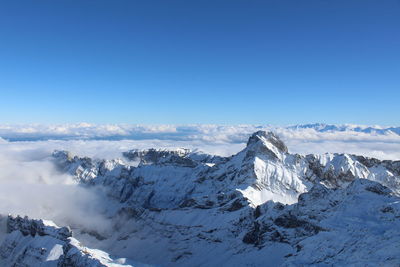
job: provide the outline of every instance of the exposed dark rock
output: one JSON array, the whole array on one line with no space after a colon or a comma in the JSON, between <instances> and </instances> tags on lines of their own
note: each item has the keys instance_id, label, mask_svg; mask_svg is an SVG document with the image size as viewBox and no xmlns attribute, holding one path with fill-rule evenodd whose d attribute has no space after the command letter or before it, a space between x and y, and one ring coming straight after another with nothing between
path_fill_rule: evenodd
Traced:
<instances>
[{"instance_id":1,"label":"exposed dark rock","mask_svg":"<svg viewBox=\"0 0 400 267\"><path fill-rule=\"evenodd\" d=\"M254 218L256 218L260 217L262 213L261 214L261 210L260 206L257 206L254 211L253 214Z\"/></svg>"},{"instance_id":2,"label":"exposed dark rock","mask_svg":"<svg viewBox=\"0 0 400 267\"><path fill-rule=\"evenodd\" d=\"M213 208L213 207L215 204L215 202L209 200L208 199L205 203L196 205L195 208L202 209L208 209Z\"/></svg>"},{"instance_id":3,"label":"exposed dark rock","mask_svg":"<svg viewBox=\"0 0 400 267\"><path fill-rule=\"evenodd\" d=\"M94 230L83 230L82 229L81 234L87 234L96 238L96 239L101 241L106 239L107 237Z\"/></svg>"},{"instance_id":4,"label":"exposed dark rock","mask_svg":"<svg viewBox=\"0 0 400 267\"><path fill-rule=\"evenodd\" d=\"M362 156L355 156L355 157L360 163L369 168L370 168L381 163L381 161L377 159L373 158L366 157Z\"/></svg>"},{"instance_id":5,"label":"exposed dark rock","mask_svg":"<svg viewBox=\"0 0 400 267\"><path fill-rule=\"evenodd\" d=\"M381 212L386 213L394 213L394 211L393 207L388 206L383 208L382 207Z\"/></svg>"},{"instance_id":6,"label":"exposed dark rock","mask_svg":"<svg viewBox=\"0 0 400 267\"><path fill-rule=\"evenodd\" d=\"M183 167L192 167L190 168L196 167L199 163L188 157L190 150L186 149L178 150L165 150L149 149L147 150L133 150L123 153L123 156L130 160L140 161L140 165L158 164L171 165L175 165Z\"/></svg>"},{"instance_id":7,"label":"exposed dark rock","mask_svg":"<svg viewBox=\"0 0 400 267\"><path fill-rule=\"evenodd\" d=\"M248 205L248 200L245 198L237 198L232 202L228 204L228 208L227 206L224 210L231 212L239 210Z\"/></svg>"},{"instance_id":8,"label":"exposed dark rock","mask_svg":"<svg viewBox=\"0 0 400 267\"><path fill-rule=\"evenodd\" d=\"M57 227L48 227L44 224L43 220L38 220L30 219L26 216L23 218L19 216L15 217L9 215L7 219L7 232L9 233L15 231L20 231L24 235L29 235L33 236L37 235L42 236L49 235L61 240L65 240L72 236L72 232L69 228L65 227L55 228Z\"/></svg>"},{"instance_id":9,"label":"exposed dark rock","mask_svg":"<svg viewBox=\"0 0 400 267\"><path fill-rule=\"evenodd\" d=\"M191 207L195 206L197 203L194 199L190 198L189 199L185 199L179 206L180 208Z\"/></svg>"},{"instance_id":10,"label":"exposed dark rock","mask_svg":"<svg viewBox=\"0 0 400 267\"><path fill-rule=\"evenodd\" d=\"M258 132L253 133L248 140L247 145L248 146L249 146L258 142L262 141L262 138L266 139L266 141L267 141L274 145L279 151L284 153L288 153L288 149L283 141L278 138L280 137L276 136L273 132L260 131L256 131Z\"/></svg>"},{"instance_id":11,"label":"exposed dark rock","mask_svg":"<svg viewBox=\"0 0 400 267\"><path fill-rule=\"evenodd\" d=\"M252 244L256 246L262 243L262 233L260 229L261 228L259 223L258 222L254 222L254 224L252 230L245 234L242 240L244 243L248 244Z\"/></svg>"},{"instance_id":12,"label":"exposed dark rock","mask_svg":"<svg viewBox=\"0 0 400 267\"><path fill-rule=\"evenodd\" d=\"M298 219L297 217L292 215L287 214L279 217L274 220L274 223L278 226L285 228L302 228L306 231L312 235L316 234L324 229L307 221Z\"/></svg>"},{"instance_id":13,"label":"exposed dark rock","mask_svg":"<svg viewBox=\"0 0 400 267\"><path fill-rule=\"evenodd\" d=\"M390 195L390 194L392 191L388 188L378 183L374 183L374 184L365 188L365 190L381 195Z\"/></svg>"}]
</instances>

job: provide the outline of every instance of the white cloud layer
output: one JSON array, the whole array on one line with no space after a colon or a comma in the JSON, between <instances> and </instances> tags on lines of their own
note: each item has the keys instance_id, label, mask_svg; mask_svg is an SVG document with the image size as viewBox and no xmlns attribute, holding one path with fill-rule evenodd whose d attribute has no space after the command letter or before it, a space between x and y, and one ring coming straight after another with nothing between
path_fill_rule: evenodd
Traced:
<instances>
[{"instance_id":1,"label":"white cloud layer","mask_svg":"<svg viewBox=\"0 0 400 267\"><path fill-rule=\"evenodd\" d=\"M251 133L261 129L273 130L279 132L298 138L320 138L319 134L324 134L325 138L341 139L346 138L354 139L386 137L387 138L400 135L400 127L365 126L357 125L337 125L315 124L287 126L257 125L151 125L111 124L100 125L96 124L81 123L77 124L47 125L34 124L32 125L0 125L0 137L13 141L22 140L38 140L59 139L63 140L78 139L104 139L111 140L122 139L141 140L145 139L176 140L199 140L221 142L238 142L242 141Z\"/></svg>"},{"instance_id":2,"label":"white cloud layer","mask_svg":"<svg viewBox=\"0 0 400 267\"><path fill-rule=\"evenodd\" d=\"M9 214L25 216L26 215L32 218L50 219L61 225L69 225L73 227L78 227L82 229L91 229L100 232L104 232L109 228L108 221L103 214L102 208L106 198L102 197L101 192L96 192L77 185L71 176L58 171L49 156L52 148L49 144L30 142L0 142L0 143L0 214L5 215Z\"/></svg>"},{"instance_id":3,"label":"white cloud layer","mask_svg":"<svg viewBox=\"0 0 400 267\"><path fill-rule=\"evenodd\" d=\"M277 133L287 144L291 152L306 154L331 152L361 154L382 159L400 159L400 127L365 126L353 125L330 125L320 124L285 126L273 126L237 125L233 126L221 125L138 125L117 124L113 125L100 125L84 123L78 124L52 125L0 125L0 143L7 144L7 140L12 141L14 147L38 149L47 155L54 149L65 149L79 155L95 156L101 158L110 158L119 157L121 152L134 148L148 148L152 147L159 148L184 147L194 149L199 149L209 153L223 155L230 155L237 152L244 147L249 135L258 130L271 130ZM17 141L36 141L34 142L15 142Z\"/></svg>"}]
</instances>

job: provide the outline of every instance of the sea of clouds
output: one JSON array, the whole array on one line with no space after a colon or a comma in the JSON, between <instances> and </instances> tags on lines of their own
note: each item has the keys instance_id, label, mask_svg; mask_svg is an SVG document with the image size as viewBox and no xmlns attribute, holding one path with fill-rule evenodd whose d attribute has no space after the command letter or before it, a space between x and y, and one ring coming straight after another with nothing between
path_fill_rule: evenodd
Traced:
<instances>
[{"instance_id":1,"label":"sea of clouds","mask_svg":"<svg viewBox=\"0 0 400 267\"><path fill-rule=\"evenodd\" d=\"M249 135L257 130L271 130L278 134L285 142L289 148L290 152L303 154L316 153L344 153L361 154L366 156L393 160L400 159L400 127L363 126L357 125L335 125L317 124L286 126L260 125L148 125L108 124L102 125L83 123L77 124L47 125L0 125L0 143L8 147L12 146L21 149L36 149L42 153L49 154L55 149L65 149L79 155L104 158L121 157L121 152L134 148L167 148L182 147L200 150L209 153L223 155L230 155L237 152L244 147Z\"/></svg>"},{"instance_id":2,"label":"sea of clouds","mask_svg":"<svg viewBox=\"0 0 400 267\"><path fill-rule=\"evenodd\" d=\"M161 148L173 148L182 147L225 156L231 155L243 149L250 134L259 130L273 130L286 142L290 152L303 154L316 153L350 153L383 159L400 160L400 136L396 127L391 127L344 125L339 126L322 124L278 127L268 125L264 126L244 125L229 126L213 125L161 125L151 126L129 125L99 125L82 123L66 125L0 125L0 214L12 214L27 215L34 218L50 219L61 225L69 225L104 232L109 226L102 207L110 205L100 192L96 192L78 185L71 176L60 172L53 164L51 155L54 150L67 150L76 155L110 159L121 157L121 153L130 149Z\"/></svg>"}]
</instances>

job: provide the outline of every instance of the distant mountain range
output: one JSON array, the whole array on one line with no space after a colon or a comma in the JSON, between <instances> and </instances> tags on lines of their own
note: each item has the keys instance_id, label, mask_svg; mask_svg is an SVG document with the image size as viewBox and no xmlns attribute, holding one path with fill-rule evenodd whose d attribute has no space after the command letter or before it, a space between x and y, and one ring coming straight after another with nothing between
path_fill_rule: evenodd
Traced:
<instances>
[{"instance_id":1,"label":"distant mountain range","mask_svg":"<svg viewBox=\"0 0 400 267\"><path fill-rule=\"evenodd\" d=\"M381 134L389 134L394 133L400 135L400 127L393 127L371 126L365 126L346 124L341 125L327 124L316 123L314 124L305 124L286 127L289 129L312 129L317 131L318 132L337 132L335 131L346 132L344 131L352 132L350 131L356 132Z\"/></svg>"},{"instance_id":2,"label":"distant mountain range","mask_svg":"<svg viewBox=\"0 0 400 267\"><path fill-rule=\"evenodd\" d=\"M93 140L120 140L124 139L141 140L149 139L170 140L212 140L228 142L245 142L248 135L259 130L272 130L284 137L286 133L300 133L304 132L309 133L346 133L351 134L362 133L377 136L381 135L400 136L400 127L363 126L346 124L342 125L322 124L318 123L314 124L293 125L289 126L257 125L154 125L106 124L102 125L83 123L78 124L48 125L0 125L0 138L11 141L28 141L51 140L74 140L78 139Z\"/></svg>"}]
</instances>

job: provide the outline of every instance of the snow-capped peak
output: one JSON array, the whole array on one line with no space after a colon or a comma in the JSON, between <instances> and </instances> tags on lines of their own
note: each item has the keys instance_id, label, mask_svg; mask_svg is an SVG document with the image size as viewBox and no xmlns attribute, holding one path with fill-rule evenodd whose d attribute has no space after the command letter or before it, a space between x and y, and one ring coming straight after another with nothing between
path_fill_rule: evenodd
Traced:
<instances>
[{"instance_id":1,"label":"snow-capped peak","mask_svg":"<svg viewBox=\"0 0 400 267\"><path fill-rule=\"evenodd\" d=\"M400 161L386 161L347 154L301 155L289 153L287 147L273 132L258 131L250 136L246 147L239 153L230 157L221 157L185 150L132 150L124 154L126 159L140 161L138 166L119 160L102 160L73 156L64 151L55 152L53 156L60 169L71 174L89 189L104 191L113 203L104 207L113 229L106 237L90 231L73 231L86 246L102 249L119 258L131 258L145 263L168 266L261 266L267 262L274 266L285 264L289 266L308 265L325 265L355 263L360 259L364 259L363 264L377 258L370 266L399 264L398 250L399 230ZM109 266L126 260L117 261L107 254L81 246L73 237L64 238L59 233L71 233L44 222L30 222L22 219L22 223L14 223L0 249L0 262L15 263L22 261L31 261L34 254L37 264L50 259L69 264L71 260L90 266L98 266L97 262ZM51 246L42 243L52 237ZM21 248L29 252L20 257ZM348 259L356 252L358 258Z\"/></svg>"},{"instance_id":2,"label":"snow-capped peak","mask_svg":"<svg viewBox=\"0 0 400 267\"><path fill-rule=\"evenodd\" d=\"M256 154L268 155L276 159L282 159L282 155L288 153L288 149L283 141L277 136L272 132L262 131L258 131L253 133L248 140L246 149L252 151Z\"/></svg>"}]
</instances>

